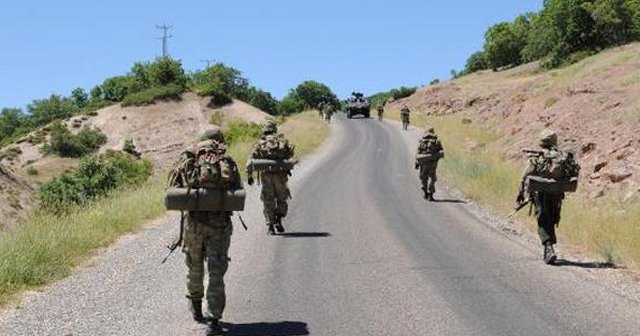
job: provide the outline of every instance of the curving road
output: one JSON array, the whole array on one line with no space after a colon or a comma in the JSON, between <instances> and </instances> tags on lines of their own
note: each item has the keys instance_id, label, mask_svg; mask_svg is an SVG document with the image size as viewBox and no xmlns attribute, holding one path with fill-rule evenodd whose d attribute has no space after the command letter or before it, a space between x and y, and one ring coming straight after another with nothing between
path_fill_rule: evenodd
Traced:
<instances>
[{"instance_id":1,"label":"curving road","mask_svg":"<svg viewBox=\"0 0 640 336\"><path fill-rule=\"evenodd\" d=\"M414 133L400 131L398 125L370 120L349 120L339 117L334 119L332 137L317 154L304 161L292 182L294 199L285 225L290 233L279 237L266 237L255 187L250 190L249 209L242 215L251 228L245 233L237 224L232 244L230 269L227 280L229 302L225 315L230 335L620 335L637 335L640 331L640 303L584 275L576 263L565 262L568 267L548 267L541 262L539 247L517 241L479 220L468 209L468 205L440 190L436 195L440 202L428 203L422 200L411 158L418 139ZM178 253L161 267L162 246L175 234L175 217L158 222L139 233L125 238L67 279L49 287L44 292L28 294L19 307L0 314L0 335L204 335L204 328L191 324L184 299L184 266Z\"/></svg>"}]
</instances>

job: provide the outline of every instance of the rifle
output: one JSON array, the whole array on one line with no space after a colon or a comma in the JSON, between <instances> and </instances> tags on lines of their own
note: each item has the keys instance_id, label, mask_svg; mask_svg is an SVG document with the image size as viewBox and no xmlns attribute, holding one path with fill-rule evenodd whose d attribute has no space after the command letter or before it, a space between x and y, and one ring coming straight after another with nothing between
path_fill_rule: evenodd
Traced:
<instances>
[{"instance_id":1,"label":"rifle","mask_svg":"<svg viewBox=\"0 0 640 336\"><path fill-rule=\"evenodd\" d=\"M186 216L184 210L181 214L180 229L178 240L172 244L166 247L170 250L169 251L165 257L161 262L161 264L163 264L167 261L169 257L174 251L177 247L182 245L183 239L184 226L185 216Z\"/></svg>"},{"instance_id":2,"label":"rifle","mask_svg":"<svg viewBox=\"0 0 640 336\"><path fill-rule=\"evenodd\" d=\"M527 156L532 157L539 157L544 155L544 153L543 151L533 150L525 149L521 151L527 154Z\"/></svg>"},{"instance_id":3,"label":"rifle","mask_svg":"<svg viewBox=\"0 0 640 336\"><path fill-rule=\"evenodd\" d=\"M530 200L532 199L527 199L521 203L516 204L513 208L513 211L507 215L507 218L513 217L512 216L523 208L532 201Z\"/></svg>"}]
</instances>

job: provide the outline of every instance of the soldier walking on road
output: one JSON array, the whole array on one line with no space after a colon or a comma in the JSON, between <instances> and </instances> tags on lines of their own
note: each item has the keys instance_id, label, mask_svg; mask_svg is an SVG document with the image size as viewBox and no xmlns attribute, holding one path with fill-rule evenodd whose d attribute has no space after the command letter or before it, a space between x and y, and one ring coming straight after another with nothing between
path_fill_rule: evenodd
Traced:
<instances>
[{"instance_id":1,"label":"soldier walking on road","mask_svg":"<svg viewBox=\"0 0 640 336\"><path fill-rule=\"evenodd\" d=\"M574 160L572 153L562 151L557 146L557 134L550 130L543 130L539 138L542 151L526 151L530 154L528 167L524 171L520 184L516 202L523 206L532 201L535 208L535 215L537 219L539 237L543 246L543 259L546 264L554 264L557 258L554 248L556 241L556 227L559 223L562 203L565 196L564 189L555 190L547 188L544 191L531 182L534 177L539 177L554 182L549 184L559 186L562 181L567 181L578 176L580 167ZM526 192L529 198L525 200Z\"/></svg>"},{"instance_id":2,"label":"soldier walking on road","mask_svg":"<svg viewBox=\"0 0 640 336\"><path fill-rule=\"evenodd\" d=\"M289 175L291 175L290 168L285 169L278 169L258 171L259 176L259 180L262 184L261 198L264 208L263 212L268 230L268 234L273 235L276 231L282 234L285 230L282 224L282 219L287 215L288 209L287 201L291 196L290 191L287 185ZM261 138L257 143L251 155L250 160L255 159L261 159L280 161L292 159L294 155L294 148L282 134L277 134L277 127L275 123L271 121L267 121L263 126L263 134ZM253 175L254 167L252 164L247 164L248 185L253 185L254 181Z\"/></svg>"},{"instance_id":3,"label":"soldier walking on road","mask_svg":"<svg viewBox=\"0 0 640 336\"><path fill-rule=\"evenodd\" d=\"M332 104L328 103L323 106L323 113L325 122L330 123L331 121L332 116L334 112L334 110Z\"/></svg>"},{"instance_id":4,"label":"soldier walking on road","mask_svg":"<svg viewBox=\"0 0 640 336\"><path fill-rule=\"evenodd\" d=\"M383 118L384 108L382 104L379 104L377 107L377 111L378 119L379 121L383 121Z\"/></svg>"},{"instance_id":5,"label":"soldier walking on road","mask_svg":"<svg viewBox=\"0 0 640 336\"><path fill-rule=\"evenodd\" d=\"M186 223L184 229L183 251L186 256L186 264L188 268L187 281L187 297L190 301L190 307L194 320L200 323L209 323L209 333L215 335L222 334L222 329L219 324L226 302L224 276L228 268L229 259L228 253L232 231L231 212L221 211L189 211L186 215ZM199 188L225 190L237 190L242 189L242 183L236 163L230 156L226 155L226 148L221 130L217 127L207 131L200 137L200 141L193 150L186 150L169 176L169 186L192 189ZM204 317L202 309L202 300L205 295L204 283L205 261L208 272L208 284L206 295L210 316Z\"/></svg>"},{"instance_id":6,"label":"soldier walking on road","mask_svg":"<svg viewBox=\"0 0 640 336\"><path fill-rule=\"evenodd\" d=\"M410 123L410 112L411 112L407 105L405 104L401 110L401 116L402 126L403 130L407 130Z\"/></svg>"},{"instance_id":7,"label":"soldier walking on road","mask_svg":"<svg viewBox=\"0 0 640 336\"><path fill-rule=\"evenodd\" d=\"M422 189L424 193L424 198L430 202L434 201L435 185L437 178L436 172L438 163L439 160L444 157L444 153L442 145L437 136L433 127L428 127L419 142L418 149L416 157L415 168L420 170L420 177L422 184Z\"/></svg>"}]
</instances>

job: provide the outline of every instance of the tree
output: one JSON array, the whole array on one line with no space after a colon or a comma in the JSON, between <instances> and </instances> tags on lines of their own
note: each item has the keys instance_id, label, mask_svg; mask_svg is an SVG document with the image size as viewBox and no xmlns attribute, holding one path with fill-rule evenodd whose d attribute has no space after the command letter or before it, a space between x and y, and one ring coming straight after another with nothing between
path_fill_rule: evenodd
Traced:
<instances>
[{"instance_id":1,"label":"tree","mask_svg":"<svg viewBox=\"0 0 640 336\"><path fill-rule=\"evenodd\" d=\"M471 55L468 59L465 66L464 73L468 74L483 70L488 69L488 63L484 52L480 51Z\"/></svg>"},{"instance_id":2,"label":"tree","mask_svg":"<svg viewBox=\"0 0 640 336\"><path fill-rule=\"evenodd\" d=\"M278 107L279 114L285 115L289 115L303 111L305 108L305 103L297 95L296 90L291 90L287 96L282 99Z\"/></svg>"},{"instance_id":3,"label":"tree","mask_svg":"<svg viewBox=\"0 0 640 336\"><path fill-rule=\"evenodd\" d=\"M320 102L330 103L337 109L340 105L337 96L333 93L329 87L324 84L312 80L308 80L298 85L295 90L295 95L303 104L305 108L314 108L318 106Z\"/></svg>"},{"instance_id":4,"label":"tree","mask_svg":"<svg viewBox=\"0 0 640 336\"><path fill-rule=\"evenodd\" d=\"M231 97L245 101L248 101L248 88L249 90L248 80L242 77L240 71L234 68L226 66L222 63L217 63L201 71L197 71L191 75L191 88L197 92L205 92L210 91L210 88L215 87L217 91L219 91Z\"/></svg>"},{"instance_id":5,"label":"tree","mask_svg":"<svg viewBox=\"0 0 640 336\"><path fill-rule=\"evenodd\" d=\"M249 96L248 103L272 115L278 114L278 101L268 92L258 89L252 86L249 90Z\"/></svg>"},{"instance_id":6,"label":"tree","mask_svg":"<svg viewBox=\"0 0 640 336\"><path fill-rule=\"evenodd\" d=\"M94 86L90 91L91 102L92 101L99 101L103 99L103 93L101 88L98 84L97 86Z\"/></svg>"},{"instance_id":7,"label":"tree","mask_svg":"<svg viewBox=\"0 0 640 336\"><path fill-rule=\"evenodd\" d=\"M187 82L187 78L180 62L169 57L161 57L146 67L146 74L147 78L144 76L134 75L134 78L139 79L141 84L145 89L145 82L149 83L146 85L155 86L164 86L170 84L175 84L183 88L186 87ZM133 66L132 71L140 71L145 72L144 66L143 66L138 63Z\"/></svg>"},{"instance_id":8,"label":"tree","mask_svg":"<svg viewBox=\"0 0 640 336\"><path fill-rule=\"evenodd\" d=\"M89 97L87 93L81 88L77 88L72 91L71 96L75 105L79 108L83 108L87 105L89 101Z\"/></svg>"},{"instance_id":9,"label":"tree","mask_svg":"<svg viewBox=\"0 0 640 336\"><path fill-rule=\"evenodd\" d=\"M136 83L131 77L125 76L117 76L106 79L101 86L102 95L104 100L115 102L119 102L123 100L126 95L140 91L141 88L137 87Z\"/></svg>"},{"instance_id":10,"label":"tree","mask_svg":"<svg viewBox=\"0 0 640 336\"><path fill-rule=\"evenodd\" d=\"M72 116L78 109L72 99L59 96L60 95L51 95L51 98L39 100L34 100L27 108L31 118L36 126L44 125L52 121L66 118Z\"/></svg>"},{"instance_id":11,"label":"tree","mask_svg":"<svg viewBox=\"0 0 640 336\"><path fill-rule=\"evenodd\" d=\"M19 128L23 126L25 119L25 117L21 109L13 108L3 108L0 114L0 142L5 139L13 135Z\"/></svg>"},{"instance_id":12,"label":"tree","mask_svg":"<svg viewBox=\"0 0 640 336\"><path fill-rule=\"evenodd\" d=\"M526 44L526 34L522 34L524 24L520 23L519 26L506 22L502 22L489 28L485 35L486 41L484 47L484 51L488 64L494 71L501 67L511 65L519 65L522 61L521 52Z\"/></svg>"}]
</instances>

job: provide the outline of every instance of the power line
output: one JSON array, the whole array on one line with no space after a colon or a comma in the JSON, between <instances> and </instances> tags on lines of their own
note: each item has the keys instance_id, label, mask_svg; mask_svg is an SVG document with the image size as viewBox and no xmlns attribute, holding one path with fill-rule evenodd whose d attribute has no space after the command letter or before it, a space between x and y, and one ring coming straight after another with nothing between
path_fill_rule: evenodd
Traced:
<instances>
[{"instance_id":1,"label":"power line","mask_svg":"<svg viewBox=\"0 0 640 336\"><path fill-rule=\"evenodd\" d=\"M156 26L158 30L159 29L163 30L163 35L164 36L157 38L162 40L162 57L167 57L168 55L168 50L167 41L168 39L173 37L172 35L168 34L168 31L173 27L171 26L161 25L163 26Z\"/></svg>"}]
</instances>

